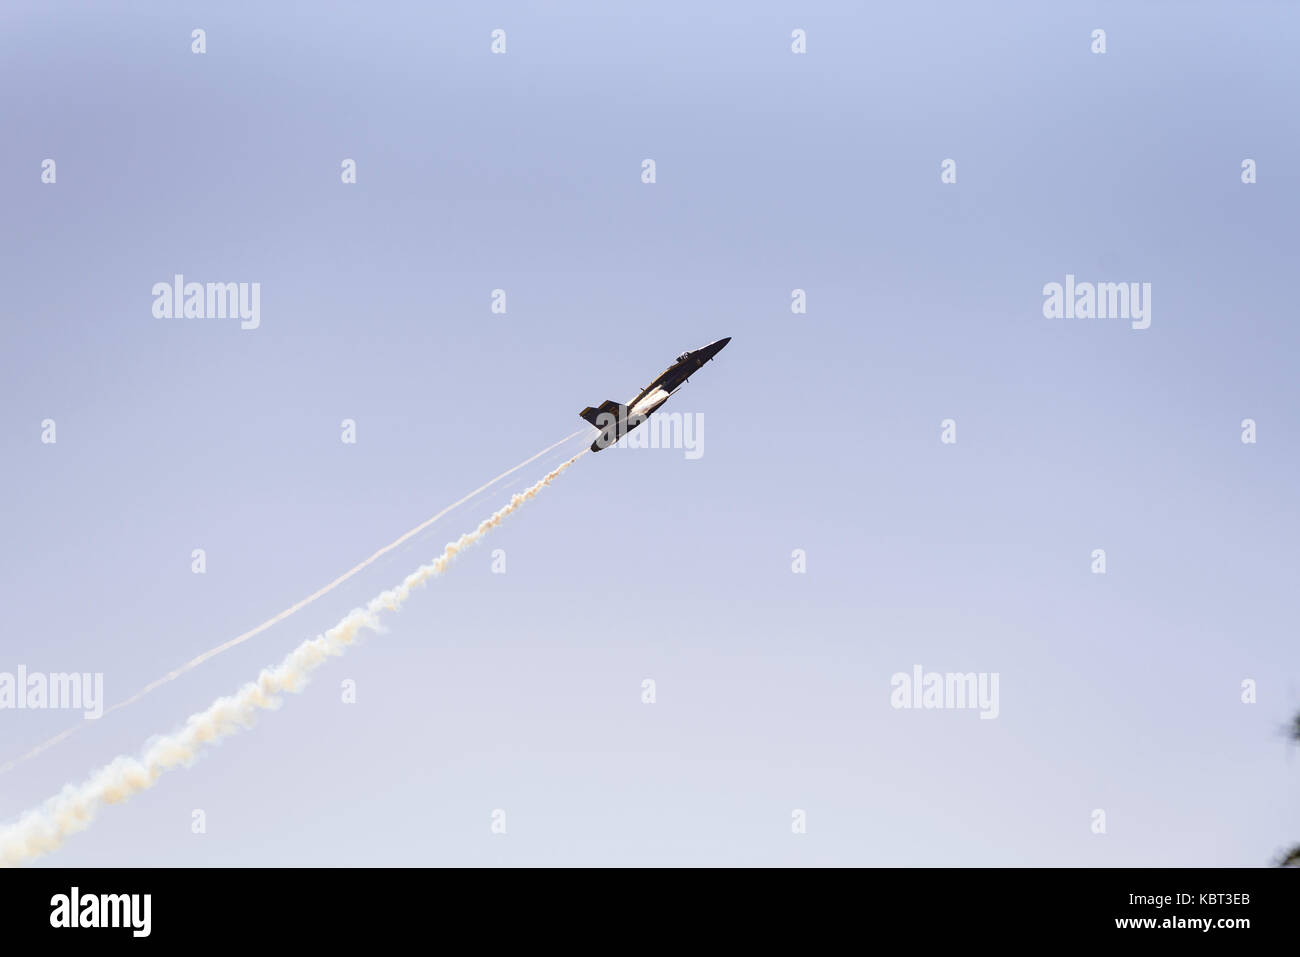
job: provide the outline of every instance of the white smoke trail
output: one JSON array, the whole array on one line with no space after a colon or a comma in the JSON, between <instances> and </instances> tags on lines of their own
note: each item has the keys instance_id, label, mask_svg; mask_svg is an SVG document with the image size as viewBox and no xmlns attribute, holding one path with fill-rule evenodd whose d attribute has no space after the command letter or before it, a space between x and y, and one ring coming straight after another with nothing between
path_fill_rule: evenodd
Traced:
<instances>
[{"instance_id":1,"label":"white smoke trail","mask_svg":"<svg viewBox=\"0 0 1300 957\"><path fill-rule=\"evenodd\" d=\"M518 494L469 533L448 544L438 557L409 574L400 584L371 599L364 608L355 609L324 634L302 642L275 667L267 669L233 695L217 699L207 709L191 716L181 730L151 741L140 758L121 755L78 786L68 785L57 795L0 830L0 866L14 866L59 848L66 838L88 827L101 805L119 803L153 786L164 772L193 761L204 746L252 725L259 710L279 707L279 693L300 691L312 673L329 658L343 654L354 642L363 628L379 631L379 613L398 610L414 589L443 572L457 554L480 539L514 511L538 494L589 450L582 451Z\"/></svg>"},{"instance_id":2,"label":"white smoke trail","mask_svg":"<svg viewBox=\"0 0 1300 957\"><path fill-rule=\"evenodd\" d=\"M247 641L332 591L340 585L449 513L510 475L579 435L589 431L585 428L576 431L492 479L402 535L318 590L247 631L195 657L145 686L134 694L106 709L101 717L133 704L161 686L192 670L206 661ZM7 773L19 765L68 738L87 725L81 722L40 743L25 753L0 766L0 775Z\"/></svg>"}]
</instances>

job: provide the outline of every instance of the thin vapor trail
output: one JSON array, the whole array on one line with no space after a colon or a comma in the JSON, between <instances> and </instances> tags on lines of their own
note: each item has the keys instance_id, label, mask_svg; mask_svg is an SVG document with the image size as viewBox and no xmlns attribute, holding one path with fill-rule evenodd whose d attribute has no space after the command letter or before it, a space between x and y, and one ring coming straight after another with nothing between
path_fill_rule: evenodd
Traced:
<instances>
[{"instance_id":1,"label":"thin vapor trail","mask_svg":"<svg viewBox=\"0 0 1300 957\"><path fill-rule=\"evenodd\" d=\"M551 451L589 430L585 428L576 431L497 476L399 537L318 590L247 631L195 657L145 686L131 696L104 710L102 717L135 703L159 687L192 670L204 662L249 640L327 594L383 556L498 482ZM86 726L85 721L74 725L0 766L0 776L68 738Z\"/></svg>"},{"instance_id":2,"label":"thin vapor trail","mask_svg":"<svg viewBox=\"0 0 1300 957\"><path fill-rule=\"evenodd\" d=\"M585 449L518 494L475 528L447 545L438 557L409 574L400 584L374 597L365 607L355 609L322 635L303 641L276 666L267 669L233 695L218 698L207 709L191 716L181 730L151 741L140 758L121 755L77 786L71 785L0 831L0 867L24 863L58 848L67 837L88 827L101 805L119 803L153 786L165 771L192 763L204 746L253 725L257 711L279 707L279 693L300 691L314 671L329 658L343 654L354 642L363 628L380 631L379 613L397 611L415 589L443 572L456 555L499 525L510 514L541 491L589 451Z\"/></svg>"}]
</instances>

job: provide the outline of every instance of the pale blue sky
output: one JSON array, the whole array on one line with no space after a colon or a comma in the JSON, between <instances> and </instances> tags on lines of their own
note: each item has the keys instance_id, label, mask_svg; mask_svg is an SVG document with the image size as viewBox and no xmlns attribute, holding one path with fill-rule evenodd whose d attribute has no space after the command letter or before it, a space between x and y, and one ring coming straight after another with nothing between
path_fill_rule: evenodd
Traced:
<instances>
[{"instance_id":1,"label":"pale blue sky","mask_svg":"<svg viewBox=\"0 0 1300 957\"><path fill-rule=\"evenodd\" d=\"M1295 9L1291 4L602 4L162 4L6 3L0 13L0 262L0 481L4 510L0 670L103 671L109 703L297 600L467 491L577 427L580 408L630 396L683 350L733 335L731 346L664 409L705 415L705 455L619 450L587 458L301 695L69 842L49 864L910 864L1255 865L1300 838L1300 769L1278 730L1300 704L1296 606L1298 346L1294 290L1300 158ZM0 821L8 819L228 692L432 555L503 502L505 491L466 508L313 607L0 779ZM1001 716L891 710L889 677L918 663L929 670L1000 673ZM150 287L178 272L199 281L262 283L261 328L152 316ZM1153 284L1153 323L1043 319L1041 288L1065 277ZM1 711L2 762L69 724L67 713ZM560 460L559 452L516 476L515 490ZM491 809L507 810L509 835L489 835ZM791 808L807 809L809 834L790 835ZM1242 678L1258 680L1259 703L1239 703ZM507 289L509 313L489 313L491 289ZM1107 809L1108 834L1090 834L1091 809ZM958 184L940 184L939 162L957 159ZM808 290L808 315L789 312L793 288ZM508 54L489 54L492 29L507 30ZM341 419L358 421L357 445L339 442ZM343 158L358 161L358 184L339 183ZM1244 417L1258 421L1258 445L1240 443ZM1258 161L1259 183L1239 182L1244 157ZM658 703L640 704L642 678L657 680ZM938 442L946 417L958 420L958 444ZM207 54L190 53L192 28L207 29ZM358 704L339 703L342 679L357 681ZM789 52L793 28L807 30L808 54ZM192 809L207 811L208 834L190 834ZM491 549L506 549L508 573L490 573ZM1095 27L1107 29L1107 54L1088 52ZM202 547L209 573L190 574L190 550ZM57 420L57 445L39 443L45 417ZM1088 571L1096 547L1107 549L1108 574ZM57 160L58 184L39 182L44 158ZM639 182L643 158L657 160L657 184ZM807 550L808 574L790 573L793 549Z\"/></svg>"}]
</instances>

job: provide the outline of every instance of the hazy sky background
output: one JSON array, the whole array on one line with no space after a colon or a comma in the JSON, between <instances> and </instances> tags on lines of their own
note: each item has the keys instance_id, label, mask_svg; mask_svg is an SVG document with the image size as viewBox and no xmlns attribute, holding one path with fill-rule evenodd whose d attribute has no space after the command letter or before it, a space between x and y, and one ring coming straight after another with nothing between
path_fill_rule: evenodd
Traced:
<instances>
[{"instance_id":1,"label":"hazy sky background","mask_svg":"<svg viewBox=\"0 0 1300 957\"><path fill-rule=\"evenodd\" d=\"M1259 865L1300 838L1300 763L1279 730L1300 705L1296 261L1300 207L1297 12L1294 4L384 3L10 3L0 8L0 251L4 284L0 351L1 671L103 671L109 703L287 606L482 482L578 427L581 407L630 397L681 352L729 334L732 344L664 410L704 414L704 453L617 450L588 457L296 697L43 859L63 865L642 864ZM236 687L430 557L564 457L557 451L302 613L0 778L0 821L9 819ZM918 664L933 671L999 672L1001 716L890 708L890 676ZM261 325L153 317L151 287L179 272L191 280L262 283ZM1042 318L1042 285L1078 279L1152 283L1152 324ZM1 762L78 720L69 712L0 711ZM808 315L790 313L791 289L807 289ZM506 809L508 835L489 833L492 809ZM1090 574L1092 549L1107 549L1108 574ZM489 313L492 289L507 290L508 314ZM1258 680L1258 704L1240 703L1242 679ZM494 28L507 30L508 54L489 54ZM358 184L340 183L342 159L358 161ZM1240 183L1243 158L1258 161L1258 184ZM207 549L207 575L190 573L193 548ZM790 53L792 29L807 30L808 54ZM807 810L808 834L791 835L793 808ZM207 30L207 54L190 53L192 28ZM957 445L938 441L946 417L958 421ZM956 159L958 184L940 184L939 165ZM44 158L57 160L57 185L39 182ZM39 442L44 418L57 420L57 445ZM1258 444L1240 442L1245 417L1258 421ZM357 444L340 442L342 419L357 420ZM1108 834L1090 833L1094 808L1106 809ZM657 681L657 704L640 703L644 677ZM1108 31L1105 56L1089 52L1096 27ZM356 680L358 703L340 703L342 680ZM645 157L656 159L658 183L640 183ZM807 574L791 573L793 549L807 550ZM207 812L207 834L190 833L193 809ZM494 548L506 550L507 574L490 573Z\"/></svg>"}]
</instances>

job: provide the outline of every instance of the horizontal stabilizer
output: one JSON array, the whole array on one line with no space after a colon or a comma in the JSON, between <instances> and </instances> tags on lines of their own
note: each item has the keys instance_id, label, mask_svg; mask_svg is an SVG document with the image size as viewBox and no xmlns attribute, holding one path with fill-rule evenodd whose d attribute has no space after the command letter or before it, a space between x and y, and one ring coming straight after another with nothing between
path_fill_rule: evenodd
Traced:
<instances>
[{"instance_id":1,"label":"horizontal stabilizer","mask_svg":"<svg viewBox=\"0 0 1300 957\"><path fill-rule=\"evenodd\" d=\"M579 413L580 417L592 425L599 428L608 426L618 419L620 415L620 404L612 400L607 400L598 407L587 407ZM598 419L602 415L608 416L603 423Z\"/></svg>"}]
</instances>

